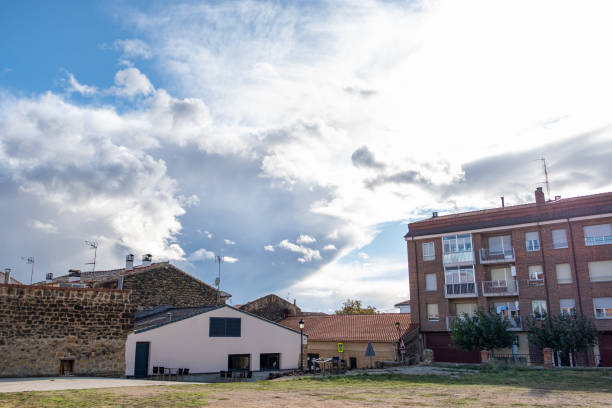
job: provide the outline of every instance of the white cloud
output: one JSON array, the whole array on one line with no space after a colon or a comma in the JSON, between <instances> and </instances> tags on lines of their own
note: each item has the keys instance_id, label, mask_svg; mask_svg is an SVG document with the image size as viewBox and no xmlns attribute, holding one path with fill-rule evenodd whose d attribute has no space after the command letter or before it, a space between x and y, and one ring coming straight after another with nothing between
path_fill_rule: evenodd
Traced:
<instances>
[{"instance_id":1,"label":"white cloud","mask_svg":"<svg viewBox=\"0 0 612 408\"><path fill-rule=\"evenodd\" d=\"M190 261L194 261L211 260L215 259L215 254L211 251L209 251L204 248L200 248L189 255L188 260Z\"/></svg>"},{"instance_id":2,"label":"white cloud","mask_svg":"<svg viewBox=\"0 0 612 408\"><path fill-rule=\"evenodd\" d=\"M193 194L189 196L179 195L177 198L178 201L182 206L187 208L199 205L200 204L200 200L198 196L194 194Z\"/></svg>"},{"instance_id":3,"label":"white cloud","mask_svg":"<svg viewBox=\"0 0 612 408\"><path fill-rule=\"evenodd\" d=\"M369 259L369 255L368 254L363 252L360 252L356 255L361 259L365 260Z\"/></svg>"},{"instance_id":4,"label":"white cloud","mask_svg":"<svg viewBox=\"0 0 612 408\"><path fill-rule=\"evenodd\" d=\"M230 263L234 263L238 262L238 259L230 256L224 256L223 258L224 262Z\"/></svg>"},{"instance_id":5,"label":"white cloud","mask_svg":"<svg viewBox=\"0 0 612 408\"><path fill-rule=\"evenodd\" d=\"M228 245L234 245L237 243L229 239L224 239L225 244Z\"/></svg>"},{"instance_id":6,"label":"white cloud","mask_svg":"<svg viewBox=\"0 0 612 408\"><path fill-rule=\"evenodd\" d=\"M115 83L115 87L111 88L112 93L118 96L122 96L131 98L139 95L146 96L151 94L154 92L154 88L148 78L136 68L129 67L117 72L114 79Z\"/></svg>"},{"instance_id":7,"label":"white cloud","mask_svg":"<svg viewBox=\"0 0 612 408\"><path fill-rule=\"evenodd\" d=\"M315 238L308 235L302 234L301 234L297 240L296 243L299 244L310 244L316 242L316 240Z\"/></svg>"},{"instance_id":8,"label":"white cloud","mask_svg":"<svg viewBox=\"0 0 612 408\"><path fill-rule=\"evenodd\" d=\"M122 51L122 59L140 58L145 59L152 59L152 52L150 48L144 41L137 39L126 39L124 40L118 40L114 41L113 46L114 49Z\"/></svg>"},{"instance_id":9,"label":"white cloud","mask_svg":"<svg viewBox=\"0 0 612 408\"><path fill-rule=\"evenodd\" d=\"M71 92L76 92L81 94L85 96L90 96L96 94L98 91L96 87L92 86L85 85L78 82L72 73L68 73L68 86L69 84L68 91Z\"/></svg>"},{"instance_id":10,"label":"white cloud","mask_svg":"<svg viewBox=\"0 0 612 408\"><path fill-rule=\"evenodd\" d=\"M327 251L335 251L337 250L336 246L332 244L327 244L329 245L324 246L322 250Z\"/></svg>"},{"instance_id":11,"label":"white cloud","mask_svg":"<svg viewBox=\"0 0 612 408\"><path fill-rule=\"evenodd\" d=\"M264 250L268 252L275 252L274 246L272 245L266 245L265 247L264 245Z\"/></svg>"},{"instance_id":12,"label":"white cloud","mask_svg":"<svg viewBox=\"0 0 612 408\"><path fill-rule=\"evenodd\" d=\"M280 248L288 250L297 253L301 254L303 255L296 260L301 263L305 263L310 262L314 260L320 260L322 259L319 251L299 245L297 245L285 239L280 242L277 246Z\"/></svg>"},{"instance_id":13,"label":"white cloud","mask_svg":"<svg viewBox=\"0 0 612 408\"><path fill-rule=\"evenodd\" d=\"M31 228L41 231L48 234L53 234L57 233L57 226L56 226L52 223L46 223L35 219L32 219L28 220L27 225Z\"/></svg>"}]
</instances>

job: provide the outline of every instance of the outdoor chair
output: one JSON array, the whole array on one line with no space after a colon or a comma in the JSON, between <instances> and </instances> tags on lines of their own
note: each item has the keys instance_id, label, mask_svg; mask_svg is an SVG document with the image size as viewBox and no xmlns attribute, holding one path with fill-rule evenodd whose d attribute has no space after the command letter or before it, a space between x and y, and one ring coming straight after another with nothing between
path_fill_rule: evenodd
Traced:
<instances>
[{"instance_id":1,"label":"outdoor chair","mask_svg":"<svg viewBox=\"0 0 612 408\"><path fill-rule=\"evenodd\" d=\"M247 378L252 378L253 371L252 373L252 371L248 371L247 376Z\"/></svg>"},{"instance_id":2,"label":"outdoor chair","mask_svg":"<svg viewBox=\"0 0 612 408\"><path fill-rule=\"evenodd\" d=\"M184 368L183 371L183 375L185 376L189 375L189 370L191 369L187 368Z\"/></svg>"},{"instance_id":3,"label":"outdoor chair","mask_svg":"<svg viewBox=\"0 0 612 408\"><path fill-rule=\"evenodd\" d=\"M220 372L220 378L225 379L226 377L226 371L222 370Z\"/></svg>"},{"instance_id":4,"label":"outdoor chair","mask_svg":"<svg viewBox=\"0 0 612 408\"><path fill-rule=\"evenodd\" d=\"M154 367L152 372L154 377L155 375L156 379L159 375L159 367L155 366Z\"/></svg>"},{"instance_id":5,"label":"outdoor chair","mask_svg":"<svg viewBox=\"0 0 612 408\"><path fill-rule=\"evenodd\" d=\"M165 373L165 367L162 366L158 368L159 370L159 374L157 375L161 376L162 380L164 379Z\"/></svg>"},{"instance_id":6,"label":"outdoor chair","mask_svg":"<svg viewBox=\"0 0 612 408\"><path fill-rule=\"evenodd\" d=\"M182 368L178 368L177 375L177 381L180 378L182 381L184 373L184 369Z\"/></svg>"}]
</instances>

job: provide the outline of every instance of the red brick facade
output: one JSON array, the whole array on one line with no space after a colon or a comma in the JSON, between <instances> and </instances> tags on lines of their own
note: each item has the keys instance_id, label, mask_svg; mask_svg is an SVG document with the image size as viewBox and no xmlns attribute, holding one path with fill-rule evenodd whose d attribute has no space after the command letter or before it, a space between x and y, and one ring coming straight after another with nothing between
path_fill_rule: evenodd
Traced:
<instances>
[{"instance_id":1,"label":"red brick facade","mask_svg":"<svg viewBox=\"0 0 612 408\"><path fill-rule=\"evenodd\" d=\"M591 282L587 262L612 260L612 243L590 246L585 245L584 226L612 223L612 193L587 196L437 217L409 224L409 233L405 236L408 251L412 320L420 325L422 332L447 332L447 316L455 316L458 303L477 303L478 307L489 311L494 303L517 301L522 319L532 314L532 301L541 300L546 302L548 313L560 314L560 299L574 299L576 311L592 319L598 329L603 335L612 334L612 319L595 319L593 298L612 297L612 281ZM471 238L475 281L478 293L465 297L450 297L445 294L445 265L443 261L442 236L468 233ZM509 268L514 266L518 283L518 293L507 296L483 296L484 282L492 281L491 270L497 268ZM479 254L481 248L488 249L490 236L510 235L511 244L515 255L513 259L490 264L482 264ZM565 229L568 243L567 248L553 249L552 230ZM569 264L571 271L571 283L557 283L556 264ZM538 232L540 246L539 250L527 251L525 234L529 232ZM529 266L542 266L544 282L529 280ZM423 243L434 242L435 260L423 260ZM439 321L428 321L426 304L438 304ZM426 291L425 274L435 274L437 291Z\"/></svg>"}]
</instances>

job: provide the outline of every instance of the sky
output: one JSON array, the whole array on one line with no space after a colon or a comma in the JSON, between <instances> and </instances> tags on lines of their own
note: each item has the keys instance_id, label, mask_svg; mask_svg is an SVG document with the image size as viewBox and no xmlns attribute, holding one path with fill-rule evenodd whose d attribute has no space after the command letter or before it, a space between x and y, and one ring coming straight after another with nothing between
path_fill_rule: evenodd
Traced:
<instances>
[{"instance_id":1,"label":"sky","mask_svg":"<svg viewBox=\"0 0 612 408\"><path fill-rule=\"evenodd\" d=\"M508 205L533 201L533 192L544 180L541 157L548 162L551 195L572 196L612 191L612 74L610 3L606 1L357 1L188 1L167 3L159 1L30 1L0 2L0 268L12 268L14 277L29 284L31 268L21 257L35 257L34 280L42 280L47 272L61 275L71 268L89 270L93 252L84 241L98 241L96 269L122 267L127 253L152 254L155 261L167 260L211 285L218 273L213 257L223 255L221 288L233 295L232 304L241 304L270 293L294 300L306 311L335 311L349 297L387 312L410 295L404 236L408 222L439 214L500 206L500 195Z\"/></svg>"}]
</instances>

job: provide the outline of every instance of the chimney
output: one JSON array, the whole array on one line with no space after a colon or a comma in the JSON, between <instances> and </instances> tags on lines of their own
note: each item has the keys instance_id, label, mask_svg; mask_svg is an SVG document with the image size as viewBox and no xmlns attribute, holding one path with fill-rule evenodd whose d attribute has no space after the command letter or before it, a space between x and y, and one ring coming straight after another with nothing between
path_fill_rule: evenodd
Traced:
<instances>
[{"instance_id":1,"label":"chimney","mask_svg":"<svg viewBox=\"0 0 612 408\"><path fill-rule=\"evenodd\" d=\"M9 268L5 268L4 273L4 284L9 284L10 278L11 269Z\"/></svg>"},{"instance_id":2,"label":"chimney","mask_svg":"<svg viewBox=\"0 0 612 408\"><path fill-rule=\"evenodd\" d=\"M125 271L131 271L133 270L134 262L134 256L133 254L129 254L127 255L126 256L126 262Z\"/></svg>"},{"instance_id":3,"label":"chimney","mask_svg":"<svg viewBox=\"0 0 612 408\"><path fill-rule=\"evenodd\" d=\"M438 217L438 212L436 211L437 212L432 212L432 218L434 218Z\"/></svg>"},{"instance_id":4,"label":"chimney","mask_svg":"<svg viewBox=\"0 0 612 408\"><path fill-rule=\"evenodd\" d=\"M536 203L537 205L541 205L545 203L545 198L542 187L537 187L535 191L535 197Z\"/></svg>"},{"instance_id":5,"label":"chimney","mask_svg":"<svg viewBox=\"0 0 612 408\"><path fill-rule=\"evenodd\" d=\"M296 300L294 297L294 300L293 305L296 306Z\"/></svg>"},{"instance_id":6,"label":"chimney","mask_svg":"<svg viewBox=\"0 0 612 408\"><path fill-rule=\"evenodd\" d=\"M53 277L53 273L47 273L46 276L46 283L52 283Z\"/></svg>"},{"instance_id":7,"label":"chimney","mask_svg":"<svg viewBox=\"0 0 612 408\"><path fill-rule=\"evenodd\" d=\"M503 196L501 198L501 207L504 208L505 206L505 200Z\"/></svg>"},{"instance_id":8,"label":"chimney","mask_svg":"<svg viewBox=\"0 0 612 408\"><path fill-rule=\"evenodd\" d=\"M150 266L151 264L152 259L152 255L150 254L146 254L142 256L142 266Z\"/></svg>"}]
</instances>

